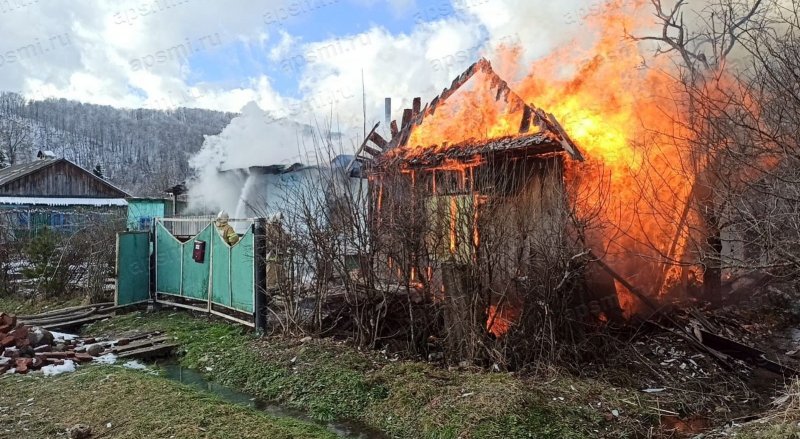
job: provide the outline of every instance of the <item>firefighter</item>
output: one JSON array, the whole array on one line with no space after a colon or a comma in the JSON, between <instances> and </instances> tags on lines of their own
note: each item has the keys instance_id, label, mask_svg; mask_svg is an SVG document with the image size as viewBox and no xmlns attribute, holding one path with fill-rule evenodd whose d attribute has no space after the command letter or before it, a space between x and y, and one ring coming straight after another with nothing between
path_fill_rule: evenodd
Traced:
<instances>
[{"instance_id":1,"label":"firefighter","mask_svg":"<svg viewBox=\"0 0 800 439\"><path fill-rule=\"evenodd\" d=\"M239 241L239 237L233 228L233 227L228 224L229 218L228 213L223 210L217 215L216 222L216 227L221 236L226 243L231 246L235 245Z\"/></svg>"}]
</instances>

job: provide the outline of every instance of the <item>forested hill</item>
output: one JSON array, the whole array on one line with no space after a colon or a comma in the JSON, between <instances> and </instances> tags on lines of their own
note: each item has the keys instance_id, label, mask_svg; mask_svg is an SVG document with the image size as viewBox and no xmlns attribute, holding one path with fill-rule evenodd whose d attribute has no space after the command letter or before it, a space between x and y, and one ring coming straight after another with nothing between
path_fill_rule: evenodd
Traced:
<instances>
[{"instance_id":1,"label":"forested hill","mask_svg":"<svg viewBox=\"0 0 800 439\"><path fill-rule=\"evenodd\" d=\"M183 108L168 110L122 109L61 99L29 100L15 93L0 93L0 167L33 160L38 150L49 150L90 170L100 165L104 177L136 196L161 195L164 189L182 181L190 175L188 159L202 147L205 135L218 135L236 114L206 110Z\"/></svg>"}]
</instances>

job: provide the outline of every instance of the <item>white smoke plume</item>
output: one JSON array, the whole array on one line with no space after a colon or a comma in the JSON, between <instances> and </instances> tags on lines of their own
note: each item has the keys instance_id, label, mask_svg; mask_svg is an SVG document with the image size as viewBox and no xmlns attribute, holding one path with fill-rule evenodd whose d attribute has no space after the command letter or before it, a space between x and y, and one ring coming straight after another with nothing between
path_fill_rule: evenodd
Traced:
<instances>
[{"instance_id":1,"label":"white smoke plume","mask_svg":"<svg viewBox=\"0 0 800 439\"><path fill-rule=\"evenodd\" d=\"M249 174L248 168L279 165L290 166L297 163L305 165L316 165L320 161L317 157L319 139L315 128L287 119L276 119L269 113L264 111L255 103L248 103L241 112L219 135L207 136L201 149L190 161L190 166L195 170L196 178L189 182L189 211L195 213L225 210L234 215L240 202Z\"/></svg>"}]
</instances>

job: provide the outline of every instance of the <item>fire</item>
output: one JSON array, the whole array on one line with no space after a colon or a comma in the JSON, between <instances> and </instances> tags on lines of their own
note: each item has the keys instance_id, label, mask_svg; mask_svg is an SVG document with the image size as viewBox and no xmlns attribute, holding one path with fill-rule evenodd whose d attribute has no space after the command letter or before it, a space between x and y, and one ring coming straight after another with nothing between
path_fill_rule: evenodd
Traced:
<instances>
[{"instance_id":1,"label":"fire","mask_svg":"<svg viewBox=\"0 0 800 439\"><path fill-rule=\"evenodd\" d=\"M519 308L506 306L490 305L488 309L486 326L488 332L499 338L506 334L517 320L519 317Z\"/></svg>"},{"instance_id":2,"label":"fire","mask_svg":"<svg viewBox=\"0 0 800 439\"><path fill-rule=\"evenodd\" d=\"M575 205L580 213L593 216L594 228L589 233L590 246L626 277L655 294L666 291L668 284L679 282L681 269L678 265L690 252L688 219L692 216L687 208L699 171L707 164L687 153L690 134L685 127L691 110L674 98L680 82L672 62L666 57L647 57L647 66L643 63L645 48L626 36L630 33L653 34L650 11L641 7L650 3L643 0L614 0L608 2L601 13L588 17L584 29L595 37L588 49L584 41L572 41L527 67L522 65L520 48L507 48L499 53L499 70L516 76L517 81L509 85L525 102L554 114L586 157L586 164L567 167L567 180L576 193ZM496 86L480 71L471 81L467 90L451 97L413 131L408 144L411 149L433 145L443 146L471 139L486 139L518 134L523 112L491 93ZM630 314L636 307L635 297L618 285L619 300L626 313ZM454 247L454 228L451 224L451 252Z\"/></svg>"},{"instance_id":3,"label":"fire","mask_svg":"<svg viewBox=\"0 0 800 439\"><path fill-rule=\"evenodd\" d=\"M637 309L637 300L633 293L630 292L630 291L617 281L615 281L615 285L619 302L623 312L625 318L630 318L635 310Z\"/></svg>"},{"instance_id":4,"label":"fire","mask_svg":"<svg viewBox=\"0 0 800 439\"><path fill-rule=\"evenodd\" d=\"M435 113L426 117L423 125L412 131L407 145L412 148L428 147L432 145L442 146L472 139L478 140L501 137L518 134L522 119L522 109L506 105L503 99L495 100L496 92L492 91L494 84L485 72L478 72L467 85L468 89L463 88L443 105L436 109Z\"/></svg>"},{"instance_id":5,"label":"fire","mask_svg":"<svg viewBox=\"0 0 800 439\"><path fill-rule=\"evenodd\" d=\"M595 228L589 231L589 245L606 252L601 256L629 280L654 295L660 295L681 279L681 267L677 264L690 256L690 200L698 175L706 163L690 154L688 119L693 111L674 97L681 84L678 74L668 58L647 58L647 66L643 66L643 48L635 41L622 37L628 32L646 34L655 32L646 20L648 10L639 9L638 5L609 2L602 14L587 18L588 25L598 36L593 46L586 52L581 52L576 41L536 63L517 88L525 100L551 112L556 116L587 158L586 165L568 167L567 179L577 191L576 208L586 216L594 215ZM639 301L621 285L617 285L618 298L626 317L637 311ZM573 75L559 75L565 66L575 66Z\"/></svg>"}]
</instances>

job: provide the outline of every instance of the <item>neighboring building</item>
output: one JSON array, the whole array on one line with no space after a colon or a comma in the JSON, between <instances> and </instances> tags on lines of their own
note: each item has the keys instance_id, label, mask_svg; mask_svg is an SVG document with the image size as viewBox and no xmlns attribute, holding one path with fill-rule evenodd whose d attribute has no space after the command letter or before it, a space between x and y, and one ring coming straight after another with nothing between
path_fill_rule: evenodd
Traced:
<instances>
[{"instance_id":1,"label":"neighboring building","mask_svg":"<svg viewBox=\"0 0 800 439\"><path fill-rule=\"evenodd\" d=\"M177 216L187 208L188 204L188 190L185 181L166 189L164 193L168 194L172 202L170 206L172 210L165 213L168 215L173 216Z\"/></svg>"},{"instance_id":2,"label":"neighboring building","mask_svg":"<svg viewBox=\"0 0 800 439\"><path fill-rule=\"evenodd\" d=\"M33 233L46 226L64 232L72 232L84 226L87 222L100 217L115 217L124 218L129 194L89 171L66 159L60 158L52 158L51 153L39 153L39 160L0 169L0 233L10 233L14 236Z\"/></svg>"},{"instance_id":3,"label":"neighboring building","mask_svg":"<svg viewBox=\"0 0 800 439\"><path fill-rule=\"evenodd\" d=\"M170 199L152 198L128 198L127 222L126 227L129 231L150 231L154 218L165 218L174 216L174 208L173 210L174 201Z\"/></svg>"}]
</instances>

